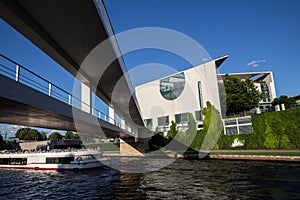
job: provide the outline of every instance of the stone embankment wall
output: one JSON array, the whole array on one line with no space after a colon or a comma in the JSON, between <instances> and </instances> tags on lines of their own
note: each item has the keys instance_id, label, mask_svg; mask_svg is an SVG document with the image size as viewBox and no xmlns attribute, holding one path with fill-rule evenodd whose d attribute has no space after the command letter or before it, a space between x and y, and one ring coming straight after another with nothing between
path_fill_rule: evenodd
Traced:
<instances>
[{"instance_id":1,"label":"stone embankment wall","mask_svg":"<svg viewBox=\"0 0 300 200\"><path fill-rule=\"evenodd\" d=\"M44 146L42 145L47 146L49 142L50 141L37 141L35 142L29 142L19 143L19 144L21 148L21 150L30 150L34 149L34 150L39 146Z\"/></svg>"}]
</instances>

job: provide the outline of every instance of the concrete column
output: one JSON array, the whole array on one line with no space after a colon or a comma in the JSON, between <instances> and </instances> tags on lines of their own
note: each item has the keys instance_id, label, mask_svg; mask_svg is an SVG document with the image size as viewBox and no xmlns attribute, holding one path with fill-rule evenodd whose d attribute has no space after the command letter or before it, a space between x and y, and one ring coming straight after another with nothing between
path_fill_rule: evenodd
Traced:
<instances>
[{"instance_id":1,"label":"concrete column","mask_svg":"<svg viewBox=\"0 0 300 200\"><path fill-rule=\"evenodd\" d=\"M122 117L121 120L121 128L125 130L126 127L125 124L126 126L125 121Z\"/></svg>"},{"instance_id":2,"label":"concrete column","mask_svg":"<svg viewBox=\"0 0 300 200\"><path fill-rule=\"evenodd\" d=\"M275 111L280 111L280 106L279 105L275 105Z\"/></svg>"},{"instance_id":3,"label":"concrete column","mask_svg":"<svg viewBox=\"0 0 300 200\"><path fill-rule=\"evenodd\" d=\"M256 110L256 114L261 114L261 111L259 107L257 107Z\"/></svg>"},{"instance_id":4,"label":"concrete column","mask_svg":"<svg viewBox=\"0 0 300 200\"><path fill-rule=\"evenodd\" d=\"M115 112L113 108L109 106L108 109L109 107L109 122L112 124L116 123L115 122Z\"/></svg>"},{"instance_id":5,"label":"concrete column","mask_svg":"<svg viewBox=\"0 0 300 200\"><path fill-rule=\"evenodd\" d=\"M120 139L120 154L126 156L144 156L145 148L143 143L137 143L130 139L124 140Z\"/></svg>"},{"instance_id":6,"label":"concrete column","mask_svg":"<svg viewBox=\"0 0 300 200\"><path fill-rule=\"evenodd\" d=\"M92 113L92 95L91 88L85 84L81 83L81 110L88 113Z\"/></svg>"}]
</instances>

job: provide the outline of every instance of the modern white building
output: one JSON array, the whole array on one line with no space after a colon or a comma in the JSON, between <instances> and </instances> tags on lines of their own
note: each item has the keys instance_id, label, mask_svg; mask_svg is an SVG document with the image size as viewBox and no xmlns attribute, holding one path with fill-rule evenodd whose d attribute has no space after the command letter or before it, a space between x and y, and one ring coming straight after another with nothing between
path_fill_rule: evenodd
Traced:
<instances>
[{"instance_id":1,"label":"modern white building","mask_svg":"<svg viewBox=\"0 0 300 200\"><path fill-rule=\"evenodd\" d=\"M198 125L198 128L202 128L203 124L203 119L202 110L205 106L205 103L208 101L212 103L216 109L220 110L220 106L218 84L216 73L216 69L221 65L228 56L224 56L208 62L171 75L136 87L136 96L140 106L141 114L146 126L151 130L164 132L167 131L172 121L176 122L177 126L180 130L184 130L187 128L188 120L188 113L192 113Z\"/></svg>"},{"instance_id":2,"label":"modern white building","mask_svg":"<svg viewBox=\"0 0 300 200\"><path fill-rule=\"evenodd\" d=\"M229 57L227 56L223 56L221 57L203 64L170 75L144 84L136 87L135 89L137 100L139 104L142 117L146 127L154 131L165 132L170 129L171 121L176 122L179 131L187 129L188 125L189 113L192 113L199 129L203 128L203 116L202 112L208 100L221 114L221 110L219 91L219 83L225 75L216 73L217 68ZM246 78L254 78L259 90L264 93L265 98L262 100L261 105L265 103L269 105L276 96L272 72L261 72L259 73L247 73L229 74L232 75L239 76L241 79ZM267 108L261 107L262 112Z\"/></svg>"},{"instance_id":3,"label":"modern white building","mask_svg":"<svg viewBox=\"0 0 300 200\"><path fill-rule=\"evenodd\" d=\"M274 84L273 73L270 71L266 72L250 72L238 73L222 74L218 74L219 80L223 80L227 74L228 75L239 77L242 80L246 79L250 79L255 82L254 83L257 88L257 90L263 94L263 97L258 106L256 109L251 111L253 113L258 113L268 112L272 110L272 102L276 97L275 82Z\"/></svg>"}]
</instances>

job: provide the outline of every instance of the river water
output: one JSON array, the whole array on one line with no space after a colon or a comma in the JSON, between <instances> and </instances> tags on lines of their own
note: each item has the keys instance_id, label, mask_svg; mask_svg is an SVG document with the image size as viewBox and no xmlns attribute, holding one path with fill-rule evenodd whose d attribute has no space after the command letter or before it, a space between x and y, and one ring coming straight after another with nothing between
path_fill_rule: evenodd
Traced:
<instances>
[{"instance_id":1,"label":"river water","mask_svg":"<svg viewBox=\"0 0 300 200\"><path fill-rule=\"evenodd\" d=\"M137 174L121 172L110 168L101 168L89 171L77 172L70 171L66 172L0 169L0 199L300 199L300 164L247 161L186 160L177 160L177 161L162 169L144 174Z\"/></svg>"}]
</instances>

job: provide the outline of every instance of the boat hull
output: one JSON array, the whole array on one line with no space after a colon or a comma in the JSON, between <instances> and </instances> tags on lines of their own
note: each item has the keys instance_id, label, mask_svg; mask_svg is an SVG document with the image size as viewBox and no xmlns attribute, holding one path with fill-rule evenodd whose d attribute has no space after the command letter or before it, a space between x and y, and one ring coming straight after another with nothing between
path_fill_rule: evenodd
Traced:
<instances>
[{"instance_id":1,"label":"boat hull","mask_svg":"<svg viewBox=\"0 0 300 200\"><path fill-rule=\"evenodd\" d=\"M64 152L57 152L35 153L9 153L0 155L0 168L15 169L23 169L44 170L84 170L88 169L97 168L109 164L110 160L108 157L102 157L100 151L94 151L80 150L82 151L68 152L70 151Z\"/></svg>"},{"instance_id":2,"label":"boat hull","mask_svg":"<svg viewBox=\"0 0 300 200\"><path fill-rule=\"evenodd\" d=\"M104 166L104 165L102 162L96 161L95 162L71 164L36 164L18 165L0 165L0 168L15 169L23 169L42 170L58 170L56 171L63 170L76 170L74 171L81 170L85 170L89 169L98 168Z\"/></svg>"}]
</instances>

